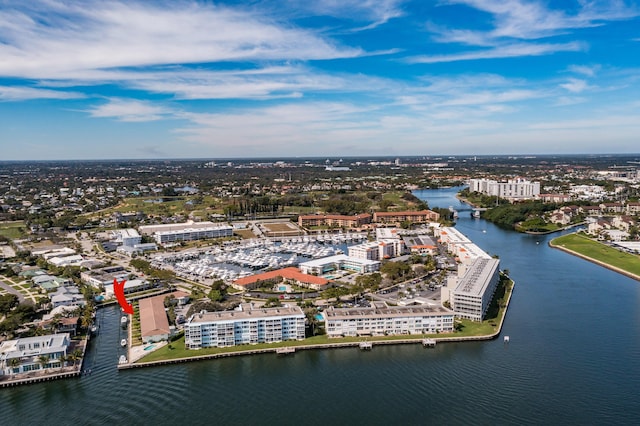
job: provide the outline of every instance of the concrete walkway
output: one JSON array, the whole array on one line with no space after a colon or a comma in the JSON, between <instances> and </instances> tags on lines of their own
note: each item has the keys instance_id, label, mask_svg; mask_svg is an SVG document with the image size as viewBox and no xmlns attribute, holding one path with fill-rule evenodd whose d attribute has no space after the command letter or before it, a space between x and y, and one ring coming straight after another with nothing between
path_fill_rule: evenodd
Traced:
<instances>
[{"instance_id":1,"label":"concrete walkway","mask_svg":"<svg viewBox=\"0 0 640 426\"><path fill-rule=\"evenodd\" d=\"M19 300L20 303L24 302L25 298L24 295L14 288L8 284L7 284L1 280L0 281L0 287L2 288L11 294L18 296Z\"/></svg>"}]
</instances>

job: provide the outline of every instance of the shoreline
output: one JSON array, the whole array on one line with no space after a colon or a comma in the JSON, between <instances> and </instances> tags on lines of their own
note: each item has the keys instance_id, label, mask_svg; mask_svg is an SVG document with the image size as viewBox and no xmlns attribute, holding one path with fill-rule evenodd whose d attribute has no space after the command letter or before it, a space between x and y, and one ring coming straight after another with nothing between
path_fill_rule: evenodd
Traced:
<instances>
[{"instance_id":1,"label":"shoreline","mask_svg":"<svg viewBox=\"0 0 640 426\"><path fill-rule=\"evenodd\" d=\"M591 257L587 256L575 251L559 245L553 243L553 240L547 244L552 248L554 248L583 259L603 267L626 276L640 282L640 275L637 275L617 267L606 263Z\"/></svg>"},{"instance_id":2,"label":"shoreline","mask_svg":"<svg viewBox=\"0 0 640 426\"><path fill-rule=\"evenodd\" d=\"M137 362L117 365L117 370L124 370L153 367L174 364L231 357L274 353L278 354L284 348L292 349L292 353L301 350L314 350L333 349L353 347L359 347L361 342L368 342L371 346L384 345L423 344L424 339L442 343L476 341L486 341L495 339L500 335L506 317L513 292L515 289L515 281L511 280L511 289L505 302L505 306L500 321L495 332L486 335L468 336L432 337L418 336L404 339L388 340L377 340L364 338L358 341L315 344L304 344L289 346L280 346L271 348L255 349L249 349L205 355L197 355L186 357L144 362Z\"/></svg>"}]
</instances>

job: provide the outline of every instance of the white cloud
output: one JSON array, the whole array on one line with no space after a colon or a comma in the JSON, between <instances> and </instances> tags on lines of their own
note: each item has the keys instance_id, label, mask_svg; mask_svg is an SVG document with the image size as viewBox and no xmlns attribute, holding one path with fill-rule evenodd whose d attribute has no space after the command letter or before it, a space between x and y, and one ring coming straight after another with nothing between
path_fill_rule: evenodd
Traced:
<instances>
[{"instance_id":1,"label":"white cloud","mask_svg":"<svg viewBox=\"0 0 640 426\"><path fill-rule=\"evenodd\" d=\"M135 122L154 121L166 118L171 114L174 114L172 110L163 106L154 104L150 102L115 98L110 98L107 103L97 106L89 110L91 117L98 118L112 118L126 122Z\"/></svg>"},{"instance_id":2,"label":"white cloud","mask_svg":"<svg viewBox=\"0 0 640 426\"><path fill-rule=\"evenodd\" d=\"M375 28L386 23L390 20L405 15L400 5L405 1L401 0L318 0L314 1L302 0L295 0L286 2L279 1L276 3L282 3L286 5L288 9L294 9L300 11L306 11L319 16L330 16L357 22L370 22L369 24L355 28L351 28L350 31L361 31Z\"/></svg>"},{"instance_id":3,"label":"white cloud","mask_svg":"<svg viewBox=\"0 0 640 426\"><path fill-rule=\"evenodd\" d=\"M594 77L596 74L601 68L601 66L599 65L588 66L584 65L572 65L568 67L568 71L571 72L589 77Z\"/></svg>"},{"instance_id":4,"label":"white cloud","mask_svg":"<svg viewBox=\"0 0 640 426\"><path fill-rule=\"evenodd\" d=\"M419 56L408 58L409 63L430 63L499 58L548 55L557 52L586 50L586 44L581 42L549 43L541 43L536 40L569 33L573 30L604 25L605 22L632 18L640 15L639 9L628 7L621 1L597 2L581 2L578 11L571 16L563 11L548 8L541 1L506 0L502 1L488 0L448 0L445 4L462 4L489 14L492 18L490 23L493 28L486 30L451 28L428 23L426 28L434 34L434 40L443 43L454 43L485 48L485 49L442 55Z\"/></svg>"},{"instance_id":5,"label":"white cloud","mask_svg":"<svg viewBox=\"0 0 640 426\"><path fill-rule=\"evenodd\" d=\"M86 97L83 94L79 93L52 90L40 88L7 86L0 86L0 101L20 101L36 99L58 99L62 100L69 99L78 99Z\"/></svg>"},{"instance_id":6,"label":"white cloud","mask_svg":"<svg viewBox=\"0 0 640 426\"><path fill-rule=\"evenodd\" d=\"M409 57L405 60L410 63L435 63L461 61L470 60L503 58L529 56L538 56L561 52L586 50L586 44L575 42L568 43L550 43L546 44L526 43L519 43L496 47L496 48L441 55L430 55Z\"/></svg>"},{"instance_id":7,"label":"white cloud","mask_svg":"<svg viewBox=\"0 0 640 426\"><path fill-rule=\"evenodd\" d=\"M560 88L561 87L573 93L579 93L583 91L589 87L586 81L581 79L570 78L567 83L560 84Z\"/></svg>"},{"instance_id":8,"label":"white cloud","mask_svg":"<svg viewBox=\"0 0 640 426\"><path fill-rule=\"evenodd\" d=\"M331 59L360 56L365 53L359 49L340 46L310 31L280 24L249 12L199 3L172 2L148 3L110 1L106 2L95 1L75 3L52 0L30 9L28 3L10 8L6 7L0 11L0 38L4 43L0 44L0 75L18 77L43 79L80 78L83 74L111 68L227 61L297 60Z\"/></svg>"},{"instance_id":9,"label":"white cloud","mask_svg":"<svg viewBox=\"0 0 640 426\"><path fill-rule=\"evenodd\" d=\"M449 4L463 4L492 15L494 28L489 31L467 31L467 38L461 37L460 31L452 30L450 34L446 30L439 34L440 40L446 40L447 36L451 35L451 41L462 42L474 45L474 40L496 40L502 38L529 40L539 39L565 33L569 30L598 26L607 21L628 19L639 15L638 9L627 7L623 1L599 1L581 2L576 13L571 15L559 10L549 9L542 1L506 0L502 1L488 0L448 0Z\"/></svg>"}]
</instances>

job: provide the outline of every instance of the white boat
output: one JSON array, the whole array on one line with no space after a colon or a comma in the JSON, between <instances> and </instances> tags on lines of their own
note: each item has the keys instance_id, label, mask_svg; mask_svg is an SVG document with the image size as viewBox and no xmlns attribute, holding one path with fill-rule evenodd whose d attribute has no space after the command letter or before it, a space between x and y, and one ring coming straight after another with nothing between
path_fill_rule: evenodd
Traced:
<instances>
[{"instance_id":1,"label":"white boat","mask_svg":"<svg viewBox=\"0 0 640 426\"><path fill-rule=\"evenodd\" d=\"M121 355L119 358L119 364L126 364L128 362L126 357L125 355Z\"/></svg>"},{"instance_id":2,"label":"white boat","mask_svg":"<svg viewBox=\"0 0 640 426\"><path fill-rule=\"evenodd\" d=\"M125 315L124 314L121 318L121 325L126 325L128 321L128 317Z\"/></svg>"},{"instance_id":3,"label":"white boat","mask_svg":"<svg viewBox=\"0 0 640 426\"><path fill-rule=\"evenodd\" d=\"M120 343L122 347L126 347L127 345L127 341L126 339L122 339Z\"/></svg>"}]
</instances>

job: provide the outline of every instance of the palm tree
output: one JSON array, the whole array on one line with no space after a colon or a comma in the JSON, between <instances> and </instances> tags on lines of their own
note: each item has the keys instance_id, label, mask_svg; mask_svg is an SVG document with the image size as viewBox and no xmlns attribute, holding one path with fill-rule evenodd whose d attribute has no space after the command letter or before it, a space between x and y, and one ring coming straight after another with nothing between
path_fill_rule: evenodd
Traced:
<instances>
[{"instance_id":1,"label":"palm tree","mask_svg":"<svg viewBox=\"0 0 640 426\"><path fill-rule=\"evenodd\" d=\"M40 355L38 358L38 365L39 363L44 370L45 368L45 373L46 371L46 366L49 362L50 359L48 355Z\"/></svg>"},{"instance_id":2,"label":"palm tree","mask_svg":"<svg viewBox=\"0 0 640 426\"><path fill-rule=\"evenodd\" d=\"M53 329L54 333L57 333L59 328L62 324L62 315L58 313L59 314L55 314L52 319L50 324L52 329Z\"/></svg>"},{"instance_id":3,"label":"palm tree","mask_svg":"<svg viewBox=\"0 0 640 426\"><path fill-rule=\"evenodd\" d=\"M9 365L11 368L11 373L14 374L13 371L15 369L19 367L21 363L19 358L13 358L9 360Z\"/></svg>"},{"instance_id":4,"label":"palm tree","mask_svg":"<svg viewBox=\"0 0 640 426\"><path fill-rule=\"evenodd\" d=\"M75 349L71 355L73 358L74 362L74 366L75 366L75 362L80 359L82 359L83 354L81 350L79 349Z\"/></svg>"},{"instance_id":5,"label":"palm tree","mask_svg":"<svg viewBox=\"0 0 640 426\"><path fill-rule=\"evenodd\" d=\"M62 369L64 367L65 363L68 359L68 357L64 355L62 355L58 358L60 362L60 369Z\"/></svg>"}]
</instances>

